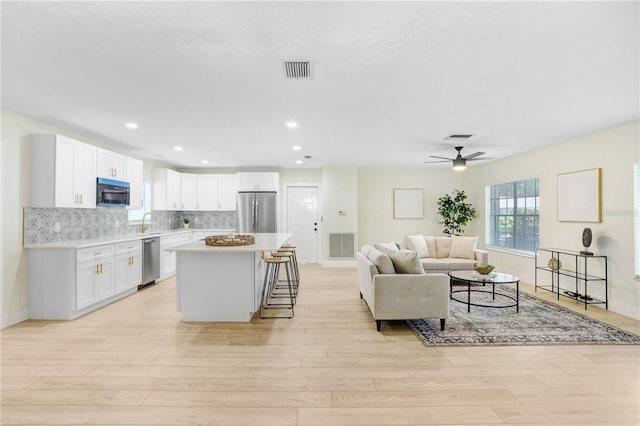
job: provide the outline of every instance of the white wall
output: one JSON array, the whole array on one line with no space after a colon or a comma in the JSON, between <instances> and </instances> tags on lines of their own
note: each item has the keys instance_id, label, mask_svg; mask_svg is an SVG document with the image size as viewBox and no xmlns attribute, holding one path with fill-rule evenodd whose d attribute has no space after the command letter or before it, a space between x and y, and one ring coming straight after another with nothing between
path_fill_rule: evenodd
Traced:
<instances>
[{"instance_id":1,"label":"white wall","mask_svg":"<svg viewBox=\"0 0 640 426\"><path fill-rule=\"evenodd\" d=\"M585 227L591 228L593 233L592 251L608 256L609 266L609 310L640 320L640 282L634 280L633 201L633 164L639 160L639 121L542 148L516 156L475 166L468 169L469 175L465 188L469 194L473 194L472 203L484 213L484 192L487 185L538 177L540 184L540 247L548 247L581 250L581 234ZM584 170L602 168L602 223L557 222L557 174ZM534 258L492 251L489 255L490 262L518 275L526 282L534 283ZM483 240L486 236L483 226L477 230Z\"/></svg>"},{"instance_id":2,"label":"white wall","mask_svg":"<svg viewBox=\"0 0 640 426\"><path fill-rule=\"evenodd\" d=\"M321 241L323 265L331 266L350 265L355 265L355 261L335 260L327 260L329 256L329 233L356 233L356 243L358 238L357 234L359 217L358 208L358 169L354 167L325 167L322 173L322 189L323 193L322 202L322 232Z\"/></svg>"},{"instance_id":3,"label":"white wall","mask_svg":"<svg viewBox=\"0 0 640 426\"><path fill-rule=\"evenodd\" d=\"M438 169L379 169L348 167L329 167L322 169L280 169L282 184L318 182L321 187L322 234L321 239L323 264L350 264L343 261L328 262L328 234L332 232L356 232L357 245L381 241L399 241L408 233L442 234L435 211L437 198L457 188L464 189L479 213L479 218L471 222L465 233L469 235L479 235L484 242L484 193L486 185L539 176L541 185L541 246L554 246L579 249L581 230L588 225L594 232L593 249L610 257L610 310L640 320L640 282L633 280L633 203L632 166L640 156L639 122L635 122L506 159L483 163L475 163L463 173L457 173L448 168ZM1 263L0 281L1 327L26 319L26 275L25 256L22 247L22 207L29 204L29 133L58 133L99 146L104 145L72 133L2 110L1 173L0 177ZM555 216L556 195L555 184L557 174L601 166L603 179L603 222L596 224L557 222ZM393 219L393 188L424 188L425 216L423 220ZM516 273L526 282L533 282L533 259L491 251L489 260L502 269ZM160 163L144 159L145 181L150 176L152 167L164 167Z\"/></svg>"},{"instance_id":4,"label":"white wall","mask_svg":"<svg viewBox=\"0 0 640 426\"><path fill-rule=\"evenodd\" d=\"M462 189L464 174L454 171L450 167L434 169L422 169L418 168L397 169L359 168L358 191L358 207L360 213L358 223L359 245L393 241L401 244L404 235L416 234L433 235L442 235L443 226L438 223L440 219L437 213L437 199L457 188ZM424 205L424 219L394 219L393 189L423 189ZM472 235L468 226L465 234Z\"/></svg>"},{"instance_id":5,"label":"white wall","mask_svg":"<svg viewBox=\"0 0 640 426\"><path fill-rule=\"evenodd\" d=\"M29 205L30 165L30 133L52 133L64 135L84 142L121 152L130 155L101 143L56 127L45 124L11 112L2 110L0 114L2 124L1 135L2 142L0 190L1 226L0 257L1 267L0 276L1 310L0 327L5 327L27 319L26 282L26 255L23 249L23 207ZM145 181L150 181L151 168L160 164L150 160L144 160L144 171Z\"/></svg>"}]
</instances>

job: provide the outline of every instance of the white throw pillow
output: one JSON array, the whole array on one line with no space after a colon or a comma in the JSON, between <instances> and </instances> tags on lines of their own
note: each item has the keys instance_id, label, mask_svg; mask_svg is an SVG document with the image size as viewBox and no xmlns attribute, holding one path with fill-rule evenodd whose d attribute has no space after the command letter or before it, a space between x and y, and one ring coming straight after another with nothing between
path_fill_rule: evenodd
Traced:
<instances>
[{"instance_id":1,"label":"white throw pillow","mask_svg":"<svg viewBox=\"0 0 640 426\"><path fill-rule=\"evenodd\" d=\"M380 274L395 274L395 269L393 264L389 256L382 252L372 248L367 256L370 261L375 264Z\"/></svg>"},{"instance_id":2,"label":"white throw pillow","mask_svg":"<svg viewBox=\"0 0 640 426\"><path fill-rule=\"evenodd\" d=\"M429 253L425 239L423 235L419 234L420 235L406 235L404 238L404 244L407 249L413 251L417 253L419 257L429 257Z\"/></svg>"},{"instance_id":3,"label":"white throw pillow","mask_svg":"<svg viewBox=\"0 0 640 426\"><path fill-rule=\"evenodd\" d=\"M475 259L475 253L474 251L476 248L478 237L473 237L451 236L451 247L449 255L450 258Z\"/></svg>"},{"instance_id":4,"label":"white throw pillow","mask_svg":"<svg viewBox=\"0 0 640 426\"><path fill-rule=\"evenodd\" d=\"M416 252L404 249L399 251L395 252L390 256L394 266L396 272L400 274L423 274L425 273L424 269Z\"/></svg>"},{"instance_id":5,"label":"white throw pillow","mask_svg":"<svg viewBox=\"0 0 640 426\"><path fill-rule=\"evenodd\" d=\"M377 243L375 244L375 248L382 251L381 249L384 248L395 251L399 251L398 245L394 242L389 242L387 243Z\"/></svg>"}]
</instances>

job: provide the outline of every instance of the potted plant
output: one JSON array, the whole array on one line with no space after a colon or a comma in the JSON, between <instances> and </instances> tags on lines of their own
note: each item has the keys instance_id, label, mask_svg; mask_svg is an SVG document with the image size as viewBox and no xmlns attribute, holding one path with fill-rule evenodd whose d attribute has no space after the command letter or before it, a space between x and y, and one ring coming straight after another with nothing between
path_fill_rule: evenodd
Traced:
<instances>
[{"instance_id":1,"label":"potted plant","mask_svg":"<svg viewBox=\"0 0 640 426\"><path fill-rule=\"evenodd\" d=\"M189 224L191 221L189 217L185 217L183 218L184 228L188 230Z\"/></svg>"},{"instance_id":2,"label":"potted plant","mask_svg":"<svg viewBox=\"0 0 640 426\"><path fill-rule=\"evenodd\" d=\"M446 235L459 235L464 232L464 228L470 221L476 217L476 211L470 203L465 202L467 197L464 191L455 189L453 193L444 195L437 200L439 214L444 219L438 222L444 225L443 233Z\"/></svg>"}]
</instances>

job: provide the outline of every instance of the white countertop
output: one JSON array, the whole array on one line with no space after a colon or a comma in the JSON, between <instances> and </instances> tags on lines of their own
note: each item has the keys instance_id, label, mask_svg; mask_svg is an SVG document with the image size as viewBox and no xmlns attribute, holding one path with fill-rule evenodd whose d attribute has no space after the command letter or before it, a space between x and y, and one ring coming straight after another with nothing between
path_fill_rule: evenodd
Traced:
<instances>
[{"instance_id":1,"label":"white countertop","mask_svg":"<svg viewBox=\"0 0 640 426\"><path fill-rule=\"evenodd\" d=\"M167 251L182 252L209 252L213 253L218 252L250 252L271 251L279 249L291 236L291 233L258 233L252 234L255 238L255 244L239 246L207 246L203 240L195 241L168 248Z\"/></svg>"},{"instance_id":2,"label":"white countertop","mask_svg":"<svg viewBox=\"0 0 640 426\"><path fill-rule=\"evenodd\" d=\"M156 231L144 233L136 233L77 240L62 241L30 245L24 245L24 249L74 249L90 247L105 244L109 244L132 241L155 237L159 237L178 234L178 233L203 232L207 235L223 235L234 231L226 230L185 229L183 228L160 231Z\"/></svg>"}]
</instances>

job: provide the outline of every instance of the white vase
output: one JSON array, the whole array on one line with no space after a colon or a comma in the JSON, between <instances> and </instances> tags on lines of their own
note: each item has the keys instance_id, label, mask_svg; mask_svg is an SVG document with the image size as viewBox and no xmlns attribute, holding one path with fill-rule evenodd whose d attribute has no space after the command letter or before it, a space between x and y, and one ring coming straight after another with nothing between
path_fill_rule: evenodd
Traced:
<instances>
[{"instance_id":1,"label":"white vase","mask_svg":"<svg viewBox=\"0 0 640 426\"><path fill-rule=\"evenodd\" d=\"M184 223L184 229L188 229L189 227L189 223Z\"/></svg>"}]
</instances>

